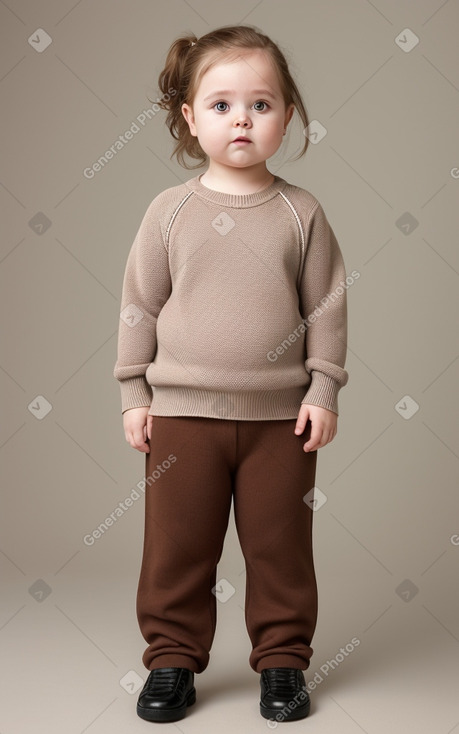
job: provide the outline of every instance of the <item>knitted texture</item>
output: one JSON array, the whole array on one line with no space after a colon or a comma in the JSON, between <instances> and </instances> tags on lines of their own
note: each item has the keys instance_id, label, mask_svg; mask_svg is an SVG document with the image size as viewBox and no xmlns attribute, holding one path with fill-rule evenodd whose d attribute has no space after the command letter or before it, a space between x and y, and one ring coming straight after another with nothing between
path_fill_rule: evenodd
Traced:
<instances>
[{"instance_id":1,"label":"knitted texture","mask_svg":"<svg viewBox=\"0 0 459 734\"><path fill-rule=\"evenodd\" d=\"M198 176L158 194L148 207L128 255L122 291L117 358L113 374L120 384L122 413L131 408L149 405L149 414L165 416L194 416L248 420L297 419L301 402L321 406L338 414L338 391L349 381L345 365L347 341L347 309L344 262L337 240L320 203L311 193L277 176L269 187L252 194L228 194L204 187Z\"/></svg>"}]
</instances>

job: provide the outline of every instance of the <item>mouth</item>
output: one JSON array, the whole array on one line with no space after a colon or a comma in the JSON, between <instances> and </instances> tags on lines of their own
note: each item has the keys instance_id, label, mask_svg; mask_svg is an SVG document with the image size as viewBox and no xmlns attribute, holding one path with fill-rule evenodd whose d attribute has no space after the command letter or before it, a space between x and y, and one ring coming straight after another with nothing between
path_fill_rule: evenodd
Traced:
<instances>
[{"instance_id":1,"label":"mouth","mask_svg":"<svg viewBox=\"0 0 459 734\"><path fill-rule=\"evenodd\" d=\"M235 143L239 143L246 144L251 143L251 142L247 137L243 136L240 136L231 142Z\"/></svg>"}]
</instances>

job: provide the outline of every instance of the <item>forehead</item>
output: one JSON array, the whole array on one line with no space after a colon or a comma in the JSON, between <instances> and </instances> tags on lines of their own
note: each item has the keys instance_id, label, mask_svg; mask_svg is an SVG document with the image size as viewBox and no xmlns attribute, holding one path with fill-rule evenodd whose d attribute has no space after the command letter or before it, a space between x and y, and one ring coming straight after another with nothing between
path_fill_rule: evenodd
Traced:
<instances>
[{"instance_id":1,"label":"forehead","mask_svg":"<svg viewBox=\"0 0 459 734\"><path fill-rule=\"evenodd\" d=\"M266 88L271 90L273 94L280 94L280 88L278 76L270 55L261 49L248 50L244 49L236 49L224 55L220 52L210 59L211 66L201 75L196 94L200 96L204 96L215 90L224 89L251 88ZM210 62L206 59L207 63L204 67Z\"/></svg>"}]
</instances>

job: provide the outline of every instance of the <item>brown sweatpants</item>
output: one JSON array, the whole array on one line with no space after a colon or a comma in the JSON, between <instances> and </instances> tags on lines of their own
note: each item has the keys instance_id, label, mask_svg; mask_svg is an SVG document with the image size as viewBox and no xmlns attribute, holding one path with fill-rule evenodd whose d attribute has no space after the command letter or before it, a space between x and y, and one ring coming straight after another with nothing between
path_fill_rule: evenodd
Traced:
<instances>
[{"instance_id":1,"label":"brown sweatpants","mask_svg":"<svg viewBox=\"0 0 459 734\"><path fill-rule=\"evenodd\" d=\"M303 498L314 486L318 451L305 453L302 447L310 435L310 421L300 436L294 434L296 419L259 421L250 421L194 417L174 417L154 416L149 452L146 456L145 527L143 556L137 595L137 615L141 632L148 645L142 659L148 670L163 667L185 667L199 674L207 667L216 627L217 599L212 589L217 584L216 567L221 557L233 497L235 523L246 567L245 620L252 647L248 664L257 672L269 667L290 667L307 670L313 650L310 645L317 621L317 590L312 547L312 509Z\"/></svg>"}]
</instances>

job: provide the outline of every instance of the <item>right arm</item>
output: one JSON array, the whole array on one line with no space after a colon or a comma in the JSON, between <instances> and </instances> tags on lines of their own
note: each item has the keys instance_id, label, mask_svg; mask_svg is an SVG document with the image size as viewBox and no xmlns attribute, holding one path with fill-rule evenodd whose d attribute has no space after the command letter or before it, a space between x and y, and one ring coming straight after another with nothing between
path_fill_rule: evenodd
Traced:
<instances>
[{"instance_id":1,"label":"right arm","mask_svg":"<svg viewBox=\"0 0 459 734\"><path fill-rule=\"evenodd\" d=\"M161 227L159 200L154 199L146 211L128 256L123 282L119 326L117 359L113 374L120 384L122 412L126 438L133 447L145 451L147 417L152 399L152 390L146 379L145 374L156 353L156 324L159 313L170 295L172 287L168 256Z\"/></svg>"}]
</instances>

